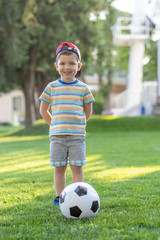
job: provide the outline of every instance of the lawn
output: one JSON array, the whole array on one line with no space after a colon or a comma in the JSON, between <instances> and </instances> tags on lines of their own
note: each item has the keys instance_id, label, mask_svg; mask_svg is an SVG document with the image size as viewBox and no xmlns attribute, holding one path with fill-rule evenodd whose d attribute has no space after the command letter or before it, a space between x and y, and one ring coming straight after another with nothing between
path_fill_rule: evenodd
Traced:
<instances>
[{"instance_id":1,"label":"lawn","mask_svg":"<svg viewBox=\"0 0 160 240\"><path fill-rule=\"evenodd\" d=\"M160 240L160 117L138 117L126 118L128 117L114 119L105 117L95 116L89 120L87 127L87 134L86 138L87 150L87 160L88 164L84 168L85 181L93 186L99 194L101 206L98 214L95 218L78 220L66 219L61 213L59 207L53 207L52 205L55 195L53 181L53 168L49 166L49 149L48 126L41 121L39 121L29 129L17 128L0 127L0 203L1 212L0 231L0 235L2 240L15 239L33 239L37 240L44 239L60 240L62 239L69 240L73 239L80 240L94 239L103 240ZM71 172L69 168L67 170L67 186L71 181Z\"/></svg>"}]
</instances>

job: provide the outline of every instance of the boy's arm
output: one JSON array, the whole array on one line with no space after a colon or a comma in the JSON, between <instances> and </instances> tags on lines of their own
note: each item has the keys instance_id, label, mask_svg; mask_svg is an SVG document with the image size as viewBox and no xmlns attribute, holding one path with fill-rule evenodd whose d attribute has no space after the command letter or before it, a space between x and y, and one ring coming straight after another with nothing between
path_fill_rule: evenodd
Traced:
<instances>
[{"instance_id":1,"label":"boy's arm","mask_svg":"<svg viewBox=\"0 0 160 240\"><path fill-rule=\"evenodd\" d=\"M89 119L92 113L92 103L88 103L84 105L84 111L86 115L86 121Z\"/></svg>"},{"instance_id":2,"label":"boy's arm","mask_svg":"<svg viewBox=\"0 0 160 240\"><path fill-rule=\"evenodd\" d=\"M40 113L47 124L50 125L51 119L51 113L50 115L49 110L50 104L47 103L43 101L41 101L40 108Z\"/></svg>"}]
</instances>

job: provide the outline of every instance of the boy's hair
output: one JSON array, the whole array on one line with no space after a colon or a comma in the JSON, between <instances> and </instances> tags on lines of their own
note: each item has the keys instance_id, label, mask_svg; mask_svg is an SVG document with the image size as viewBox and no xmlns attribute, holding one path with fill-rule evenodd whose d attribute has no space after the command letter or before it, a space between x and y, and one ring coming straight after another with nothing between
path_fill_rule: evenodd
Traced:
<instances>
[{"instance_id":1,"label":"boy's hair","mask_svg":"<svg viewBox=\"0 0 160 240\"><path fill-rule=\"evenodd\" d=\"M78 62L82 61L81 60L81 57L80 52L77 46L71 43L65 42L64 42L57 48L56 53L56 63L58 59L62 54L67 55L76 54L77 58L78 58ZM81 70L79 70L75 76L75 77L79 77L81 73Z\"/></svg>"}]
</instances>

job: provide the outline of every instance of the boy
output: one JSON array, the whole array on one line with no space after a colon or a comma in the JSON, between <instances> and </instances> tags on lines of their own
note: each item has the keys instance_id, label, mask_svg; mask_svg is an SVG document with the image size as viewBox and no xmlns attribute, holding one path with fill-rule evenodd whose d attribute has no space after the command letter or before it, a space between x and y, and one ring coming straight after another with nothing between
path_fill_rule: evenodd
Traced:
<instances>
[{"instance_id":1,"label":"boy","mask_svg":"<svg viewBox=\"0 0 160 240\"><path fill-rule=\"evenodd\" d=\"M39 99L41 100L40 108L40 112L43 118L50 127L49 136L50 134L50 166L55 166L54 179L56 194L53 205L59 205L59 197L62 191L65 187L65 171L69 162L72 173L72 183L84 181L83 170L83 166L86 165L85 148L85 130L86 122L89 118L92 112L92 103L94 99L87 85L77 79L80 74L82 63L79 49L73 43L64 42L56 49L56 59L55 66L61 78L48 84ZM50 105L52 114L49 113L49 109Z\"/></svg>"}]
</instances>

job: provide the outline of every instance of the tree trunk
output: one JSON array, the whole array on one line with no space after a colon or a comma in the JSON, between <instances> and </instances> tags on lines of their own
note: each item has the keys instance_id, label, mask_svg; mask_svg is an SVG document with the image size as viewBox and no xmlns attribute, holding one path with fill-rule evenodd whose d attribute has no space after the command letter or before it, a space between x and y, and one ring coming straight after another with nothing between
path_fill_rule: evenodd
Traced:
<instances>
[{"instance_id":1,"label":"tree trunk","mask_svg":"<svg viewBox=\"0 0 160 240\"><path fill-rule=\"evenodd\" d=\"M41 68L37 68L36 73L36 81L37 79L36 83L37 81L36 88L38 95L38 97L41 95L47 85L48 81L47 80L47 74L45 70L46 69Z\"/></svg>"},{"instance_id":2,"label":"tree trunk","mask_svg":"<svg viewBox=\"0 0 160 240\"><path fill-rule=\"evenodd\" d=\"M107 87L109 93L105 96L105 107L103 113L102 111L102 115L112 115L111 108L111 104L110 93L112 89L112 71L110 71L112 70L108 71L108 82L106 87Z\"/></svg>"},{"instance_id":3,"label":"tree trunk","mask_svg":"<svg viewBox=\"0 0 160 240\"><path fill-rule=\"evenodd\" d=\"M38 102L40 102L38 98L39 98L37 91L35 89L33 99L34 108L35 116L36 121L37 120L42 118L42 117L40 113L40 109L39 111L40 107L40 103Z\"/></svg>"},{"instance_id":4,"label":"tree trunk","mask_svg":"<svg viewBox=\"0 0 160 240\"><path fill-rule=\"evenodd\" d=\"M26 127L28 127L32 125L33 124L34 114L33 98L33 85L31 81L27 81L27 79L25 79L24 87L23 92L24 90L25 102L25 123Z\"/></svg>"},{"instance_id":5,"label":"tree trunk","mask_svg":"<svg viewBox=\"0 0 160 240\"><path fill-rule=\"evenodd\" d=\"M26 127L29 127L31 125L32 125L34 117L34 107L33 102L34 84L35 71L36 57L36 45L34 45L30 47L29 52L29 59L28 64L24 65L21 69L21 83L25 98L25 123Z\"/></svg>"},{"instance_id":6,"label":"tree trunk","mask_svg":"<svg viewBox=\"0 0 160 240\"><path fill-rule=\"evenodd\" d=\"M84 75L83 75L80 77L82 82L86 83Z\"/></svg>"},{"instance_id":7,"label":"tree trunk","mask_svg":"<svg viewBox=\"0 0 160 240\"><path fill-rule=\"evenodd\" d=\"M40 119L42 118L40 114L39 107L40 107L40 103L39 98L42 93L47 85L47 75L45 69L41 68L37 68L36 71L36 83L34 95L34 105L35 115L36 119Z\"/></svg>"},{"instance_id":8,"label":"tree trunk","mask_svg":"<svg viewBox=\"0 0 160 240\"><path fill-rule=\"evenodd\" d=\"M102 70L101 73L98 73L98 79L99 85L101 88L103 84L102 77Z\"/></svg>"},{"instance_id":9,"label":"tree trunk","mask_svg":"<svg viewBox=\"0 0 160 240\"><path fill-rule=\"evenodd\" d=\"M108 94L105 98L105 111L110 111L110 104L111 106L110 101L110 94Z\"/></svg>"},{"instance_id":10,"label":"tree trunk","mask_svg":"<svg viewBox=\"0 0 160 240\"><path fill-rule=\"evenodd\" d=\"M109 93L106 97L106 110L110 110L111 106L111 105L110 101L111 103L110 98L110 93L112 89L112 72L110 69L108 72L108 79L107 88Z\"/></svg>"}]
</instances>

